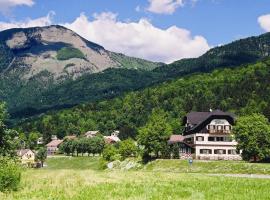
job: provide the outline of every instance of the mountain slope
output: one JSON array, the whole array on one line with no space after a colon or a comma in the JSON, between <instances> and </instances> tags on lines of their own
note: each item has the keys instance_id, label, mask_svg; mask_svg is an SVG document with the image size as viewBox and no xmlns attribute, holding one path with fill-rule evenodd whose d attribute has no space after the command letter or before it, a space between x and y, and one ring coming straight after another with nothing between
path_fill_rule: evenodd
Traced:
<instances>
[{"instance_id":1,"label":"mountain slope","mask_svg":"<svg viewBox=\"0 0 270 200\"><path fill-rule=\"evenodd\" d=\"M113 130L120 130L120 136L123 138L130 136L135 137L139 128L145 125L152 112L166 112L168 122L172 127L175 133L181 133L181 119L188 111L208 111L210 108L215 109L221 109L227 111L231 111L238 115L242 115L254 113L261 113L270 119L270 58L254 64L246 65L233 69L219 69L211 73L194 75L161 84L157 86L149 87L143 90L129 93L121 97L118 97L110 100L93 103L83 104L74 108L48 114L32 121L27 121L19 126L25 131L36 130L40 132L47 138L53 133L58 134L59 138L71 133L81 134L89 130L99 130L103 133L109 133Z\"/></svg>"},{"instance_id":2,"label":"mountain slope","mask_svg":"<svg viewBox=\"0 0 270 200\"><path fill-rule=\"evenodd\" d=\"M1 66L6 66L2 73L0 81L0 99L7 101L12 117L16 118L21 118L44 112L48 110L60 109L74 106L81 103L97 101L117 96L129 91L140 89L169 80L177 78L194 73L205 72L209 72L215 69L229 67L233 68L248 63L255 62L264 58L270 54L270 32L260 36L239 40L224 46L214 48L198 58L188 59L184 59L171 64L158 67L162 64L149 62L140 59L132 58L119 54L106 51L100 46L91 42L87 42L91 52L100 50L106 52L112 62L119 63L122 67L113 68L97 73L91 74L91 71L82 71L78 70L73 73L69 72L56 78L57 77L49 67L41 66L44 70L36 74L27 72L28 67L18 66L14 64L18 59L13 57L17 55L25 56L3 45L2 44L3 51L6 56L0 56L2 63L10 63ZM81 62L86 62L85 54L81 54L82 50L70 49L63 48L65 49L60 48L60 55L55 54L56 57L61 57L56 62L62 62L62 59L68 58L76 55L76 60L84 60ZM3 41L9 40L13 33L19 30L13 29L0 33L1 39ZM50 27L26 29L30 35L38 29L67 29L57 26ZM26 42L26 46L32 43L42 49L36 39ZM77 67L70 62L66 67L66 71ZM78 40L85 41L73 32ZM32 48L26 48L27 51L33 51ZM23 77L27 76L31 78L21 78L23 73Z\"/></svg>"},{"instance_id":3,"label":"mountain slope","mask_svg":"<svg viewBox=\"0 0 270 200\"><path fill-rule=\"evenodd\" d=\"M128 57L123 55L107 51L101 46L86 40L70 30L61 26L50 26L48 27L40 27L21 29L12 29L0 32L0 48L4 50L3 54L7 55L6 58L0 55L0 64L1 62L0 72L16 71L20 70L22 78L28 79L36 75L45 70L51 73L55 79L66 77L71 77L75 78L88 72L90 73L94 73L102 71L108 68L140 68L140 66L147 70L151 70L160 65L160 64L147 61L140 59Z\"/></svg>"},{"instance_id":4,"label":"mountain slope","mask_svg":"<svg viewBox=\"0 0 270 200\"><path fill-rule=\"evenodd\" d=\"M154 71L166 74L166 76L175 77L196 72L209 72L214 69L228 67L237 67L240 65L255 62L270 55L270 32L262 35L254 37L251 37L235 41L229 44L218 47L213 48L198 58L184 59L175 62L162 68L158 68L154 70Z\"/></svg>"},{"instance_id":5,"label":"mountain slope","mask_svg":"<svg viewBox=\"0 0 270 200\"><path fill-rule=\"evenodd\" d=\"M40 109L41 110L48 107L53 108L57 101L50 105L43 101L43 95L53 96L47 93L55 90L61 86L64 87L77 83L77 79L88 74L94 74L109 69L129 69L144 70L148 71L163 65L162 63L156 63L137 58L129 57L122 54L108 51L99 45L88 41L72 31L61 26L50 26L46 27L38 27L22 29L11 29L0 32L0 100L6 101L11 112ZM76 88L79 90L84 88Z\"/></svg>"}]
</instances>

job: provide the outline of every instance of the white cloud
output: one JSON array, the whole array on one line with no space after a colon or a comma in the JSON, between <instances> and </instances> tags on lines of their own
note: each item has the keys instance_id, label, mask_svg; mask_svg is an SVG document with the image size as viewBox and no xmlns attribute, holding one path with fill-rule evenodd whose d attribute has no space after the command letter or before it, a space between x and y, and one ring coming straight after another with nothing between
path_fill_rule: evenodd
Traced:
<instances>
[{"instance_id":1,"label":"white cloud","mask_svg":"<svg viewBox=\"0 0 270 200\"><path fill-rule=\"evenodd\" d=\"M177 8L181 6L181 7L185 5L184 4L183 0L148 0L150 4L148 8L147 9L148 11L159 14L173 14Z\"/></svg>"},{"instance_id":2,"label":"white cloud","mask_svg":"<svg viewBox=\"0 0 270 200\"><path fill-rule=\"evenodd\" d=\"M263 15L258 18L258 22L263 30L268 31L266 32L270 32L270 14L266 14L268 15Z\"/></svg>"},{"instance_id":3,"label":"white cloud","mask_svg":"<svg viewBox=\"0 0 270 200\"><path fill-rule=\"evenodd\" d=\"M142 58L149 60L169 63L176 60L183 58L197 57L206 52L209 48L207 41L203 36L193 36L188 30L173 26L172 26L167 29L161 29L154 26L148 19L141 19L137 22L129 22L119 21L116 14L108 12L99 14L95 14L93 20L89 20L86 15L82 13L80 16L71 23L62 24L79 34L90 41L100 44L110 51L120 52L130 56ZM12 28L22 28L38 26L47 26L52 24L54 12L50 12L47 16L35 19L27 19L23 21L0 22L0 31Z\"/></svg>"},{"instance_id":4,"label":"white cloud","mask_svg":"<svg viewBox=\"0 0 270 200\"><path fill-rule=\"evenodd\" d=\"M55 14L52 10L51 12L49 12L47 16L35 19L27 19L23 21L18 21L4 22L0 22L0 31L12 28L25 28L30 27L43 26L47 26L52 24L52 19L54 14Z\"/></svg>"},{"instance_id":5,"label":"white cloud","mask_svg":"<svg viewBox=\"0 0 270 200\"><path fill-rule=\"evenodd\" d=\"M30 7L34 5L34 1L32 0L0 0L0 12L4 14L7 14L10 10L12 8L18 6L28 6Z\"/></svg>"},{"instance_id":6,"label":"white cloud","mask_svg":"<svg viewBox=\"0 0 270 200\"><path fill-rule=\"evenodd\" d=\"M209 46L205 38L201 36L192 36L190 32L191 31L173 26L166 29L161 29L153 25L146 19L141 19L137 22L124 22L117 20L117 15L109 12L109 13L94 14L94 20L90 21L83 12L76 20L71 23L62 24L65 26L76 32L90 41L97 43L112 51L124 53L124 54L155 61L159 61L168 63L183 58L196 57L201 55L209 49Z\"/></svg>"}]
</instances>

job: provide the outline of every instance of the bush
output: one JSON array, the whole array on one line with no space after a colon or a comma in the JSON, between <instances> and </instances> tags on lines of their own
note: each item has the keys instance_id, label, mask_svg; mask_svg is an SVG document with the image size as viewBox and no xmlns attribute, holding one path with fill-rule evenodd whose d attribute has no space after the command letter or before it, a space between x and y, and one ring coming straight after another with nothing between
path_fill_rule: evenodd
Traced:
<instances>
[{"instance_id":1,"label":"bush","mask_svg":"<svg viewBox=\"0 0 270 200\"><path fill-rule=\"evenodd\" d=\"M121 141L119 145L119 152L121 155L123 159L125 159L129 157L135 157L137 154L137 146L136 146L134 141L131 139L126 139L128 140Z\"/></svg>"},{"instance_id":2,"label":"bush","mask_svg":"<svg viewBox=\"0 0 270 200\"><path fill-rule=\"evenodd\" d=\"M15 160L10 159L5 157L0 157L0 191L2 192L11 191L15 191L18 189L21 178L21 169L20 167Z\"/></svg>"},{"instance_id":3,"label":"bush","mask_svg":"<svg viewBox=\"0 0 270 200\"><path fill-rule=\"evenodd\" d=\"M118 150L115 146L111 145L107 145L103 151L103 155L102 153L103 158L107 161L112 161L117 160L121 158L121 156L119 156L119 154Z\"/></svg>"}]
</instances>

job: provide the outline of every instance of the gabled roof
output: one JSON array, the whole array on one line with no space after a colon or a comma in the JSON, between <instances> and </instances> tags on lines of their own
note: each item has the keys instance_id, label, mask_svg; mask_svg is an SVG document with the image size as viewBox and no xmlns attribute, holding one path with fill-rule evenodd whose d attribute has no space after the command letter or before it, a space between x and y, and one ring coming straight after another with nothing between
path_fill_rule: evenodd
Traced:
<instances>
[{"instance_id":1,"label":"gabled roof","mask_svg":"<svg viewBox=\"0 0 270 200\"><path fill-rule=\"evenodd\" d=\"M75 135L68 135L70 136L65 136L65 139L72 140L72 139L76 139L78 137Z\"/></svg>"},{"instance_id":2,"label":"gabled roof","mask_svg":"<svg viewBox=\"0 0 270 200\"><path fill-rule=\"evenodd\" d=\"M115 142L119 142L122 141L118 138L120 137L115 136L104 136L104 138L107 143Z\"/></svg>"},{"instance_id":3,"label":"gabled roof","mask_svg":"<svg viewBox=\"0 0 270 200\"><path fill-rule=\"evenodd\" d=\"M53 140L45 146L49 147L57 147L64 141L62 140Z\"/></svg>"},{"instance_id":4,"label":"gabled roof","mask_svg":"<svg viewBox=\"0 0 270 200\"><path fill-rule=\"evenodd\" d=\"M202 121L206 119L209 115L209 112L191 112L186 115L188 116L186 116L189 123L194 125L198 124Z\"/></svg>"},{"instance_id":5,"label":"gabled roof","mask_svg":"<svg viewBox=\"0 0 270 200\"><path fill-rule=\"evenodd\" d=\"M17 151L17 156L21 157L27 153L27 152L31 151L33 153L30 149L21 149Z\"/></svg>"},{"instance_id":6,"label":"gabled roof","mask_svg":"<svg viewBox=\"0 0 270 200\"><path fill-rule=\"evenodd\" d=\"M184 135L194 133L199 131L212 121L214 119L227 119L230 124L234 124L235 120L235 115L231 113L227 112L224 112L220 110L216 110L212 112L194 112L188 113L186 117L184 119L184 124L188 122L189 124L193 125L191 129L184 131Z\"/></svg>"},{"instance_id":7,"label":"gabled roof","mask_svg":"<svg viewBox=\"0 0 270 200\"><path fill-rule=\"evenodd\" d=\"M83 135L88 136L93 136L97 134L98 133L100 132L98 131L89 131L87 132Z\"/></svg>"}]
</instances>

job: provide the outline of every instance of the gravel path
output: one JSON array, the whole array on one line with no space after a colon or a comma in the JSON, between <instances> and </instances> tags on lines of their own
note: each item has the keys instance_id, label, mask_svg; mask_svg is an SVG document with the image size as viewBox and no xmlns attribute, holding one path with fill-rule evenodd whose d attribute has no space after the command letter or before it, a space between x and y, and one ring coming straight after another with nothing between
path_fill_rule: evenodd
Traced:
<instances>
[{"instance_id":1,"label":"gravel path","mask_svg":"<svg viewBox=\"0 0 270 200\"><path fill-rule=\"evenodd\" d=\"M266 179L270 179L270 175L254 174L208 174L211 176L219 176L232 177L247 178L253 178Z\"/></svg>"}]
</instances>

